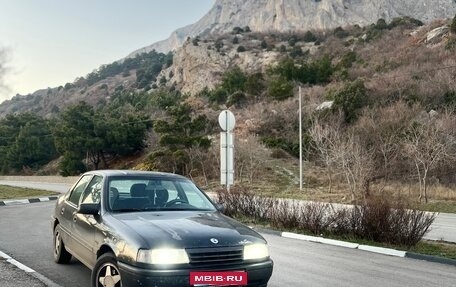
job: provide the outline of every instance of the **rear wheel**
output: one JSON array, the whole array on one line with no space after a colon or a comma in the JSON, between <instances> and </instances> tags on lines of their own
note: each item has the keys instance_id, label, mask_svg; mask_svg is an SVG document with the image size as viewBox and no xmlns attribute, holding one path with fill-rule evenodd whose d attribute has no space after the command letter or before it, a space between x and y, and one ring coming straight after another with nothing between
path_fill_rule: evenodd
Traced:
<instances>
[{"instance_id":1,"label":"rear wheel","mask_svg":"<svg viewBox=\"0 0 456 287\"><path fill-rule=\"evenodd\" d=\"M61 264L66 264L70 262L72 256L65 248L65 246L62 239L60 225L57 225L54 230L54 238L53 242L54 248L53 247L54 252L53 253L55 262Z\"/></svg>"},{"instance_id":2,"label":"rear wheel","mask_svg":"<svg viewBox=\"0 0 456 287\"><path fill-rule=\"evenodd\" d=\"M97 261L96 265L92 271L91 282L92 287L122 287L122 284L119 270L117 265L117 261L113 253L109 252L102 255Z\"/></svg>"}]
</instances>

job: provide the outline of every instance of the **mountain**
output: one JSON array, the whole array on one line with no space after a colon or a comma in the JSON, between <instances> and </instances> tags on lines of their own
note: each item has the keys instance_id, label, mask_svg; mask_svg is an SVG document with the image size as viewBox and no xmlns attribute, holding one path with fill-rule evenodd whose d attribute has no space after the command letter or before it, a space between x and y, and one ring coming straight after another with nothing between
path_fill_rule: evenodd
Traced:
<instances>
[{"instance_id":1,"label":"mountain","mask_svg":"<svg viewBox=\"0 0 456 287\"><path fill-rule=\"evenodd\" d=\"M248 26L252 31L259 32L277 31L282 32L332 29L340 26L355 25L365 26L382 18L389 22L395 17L408 16L427 23L435 19L453 17L456 13L456 0L247 0L216 0L214 6L204 17L194 24L179 29L173 32L169 38L133 52L128 57L141 53L156 50L160 52L168 52L181 46L187 37L193 37L199 35L230 33L234 27L243 27Z\"/></svg>"},{"instance_id":2,"label":"mountain","mask_svg":"<svg viewBox=\"0 0 456 287\"><path fill-rule=\"evenodd\" d=\"M313 30L324 48L328 43L323 43L333 34L331 28L357 24L363 28L351 26L358 32L353 32L351 36L360 37L375 38L379 32L370 28L380 17L393 24L398 21L392 21L396 16L405 15L427 22L440 18L452 18L456 13L456 0L381 0L375 1L353 0L216 0L212 9L196 23L177 30L166 40L133 52L129 57L110 64L99 67L96 71L63 86L39 90L29 95L18 95L0 104L0 118L7 114L27 112L31 112L48 117L53 117L63 109L78 102L83 101L95 106L103 106L118 91L149 91L165 85L193 95L206 88L211 89L216 87L225 71L235 65L248 72L266 72L267 68L285 55L300 53L313 55L322 46L304 40L302 31ZM241 27L244 31L247 25L253 33L239 33L233 33L233 28ZM294 46L290 45L292 36L298 37L301 44ZM161 54L152 50L167 51L174 49L174 53ZM185 41L188 36L201 35L200 39L194 37L189 41ZM448 36L448 27L442 30L444 38ZM428 29L438 27L432 24L427 25ZM246 52L238 52L241 47ZM234 38L240 42L235 45ZM326 52L332 55L335 51Z\"/></svg>"}]
</instances>

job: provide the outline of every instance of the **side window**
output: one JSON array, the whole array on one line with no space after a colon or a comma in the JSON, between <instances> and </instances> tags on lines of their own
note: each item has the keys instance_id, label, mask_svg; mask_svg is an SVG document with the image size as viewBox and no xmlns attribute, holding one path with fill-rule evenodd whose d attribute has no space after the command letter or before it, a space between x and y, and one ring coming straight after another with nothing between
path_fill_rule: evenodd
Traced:
<instances>
[{"instance_id":1,"label":"side window","mask_svg":"<svg viewBox=\"0 0 456 287\"><path fill-rule=\"evenodd\" d=\"M100 176L94 176L93 178L87 187L82 200L82 203L99 203L101 198L102 180L104 179Z\"/></svg>"},{"instance_id":2,"label":"side window","mask_svg":"<svg viewBox=\"0 0 456 287\"><path fill-rule=\"evenodd\" d=\"M83 177L82 177L74 188L69 198L69 201L78 206L79 204L79 200L82 194L90 180L92 176L93 175L87 175Z\"/></svg>"},{"instance_id":3,"label":"side window","mask_svg":"<svg viewBox=\"0 0 456 287\"><path fill-rule=\"evenodd\" d=\"M178 197L178 194L177 189L173 183L174 182L168 181L163 181L165 180L161 181L161 185L165 188L167 189L169 195L169 199L168 201L179 198Z\"/></svg>"}]
</instances>

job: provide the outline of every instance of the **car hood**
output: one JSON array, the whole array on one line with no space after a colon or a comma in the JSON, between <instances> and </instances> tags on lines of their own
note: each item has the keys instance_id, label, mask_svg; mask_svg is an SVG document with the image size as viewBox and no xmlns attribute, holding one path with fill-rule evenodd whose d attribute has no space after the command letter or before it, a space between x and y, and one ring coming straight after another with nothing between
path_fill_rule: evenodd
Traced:
<instances>
[{"instance_id":1,"label":"car hood","mask_svg":"<svg viewBox=\"0 0 456 287\"><path fill-rule=\"evenodd\" d=\"M223 215L218 212L201 212L187 211L171 212L142 212L113 214L115 220L128 227L128 230L136 233L142 240L145 245L143 248L175 247L178 248L199 248L237 246L251 243L266 242L261 236L250 228L245 226L230 218Z\"/></svg>"}]
</instances>

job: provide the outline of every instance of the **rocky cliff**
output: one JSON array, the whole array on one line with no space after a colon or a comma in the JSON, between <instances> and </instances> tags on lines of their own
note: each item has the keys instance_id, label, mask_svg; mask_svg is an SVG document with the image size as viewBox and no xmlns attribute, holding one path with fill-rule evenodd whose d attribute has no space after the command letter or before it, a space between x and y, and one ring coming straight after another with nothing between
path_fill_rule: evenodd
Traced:
<instances>
[{"instance_id":1,"label":"rocky cliff","mask_svg":"<svg viewBox=\"0 0 456 287\"><path fill-rule=\"evenodd\" d=\"M247 0L216 0L214 6L204 17L194 24L177 30L166 40L156 43L133 52L128 56L132 56L138 53L150 51L154 49L161 52L167 52L181 46L187 37L192 37L198 35L204 35L212 33L222 33L230 32L235 27L249 26L251 30L259 32L278 31L282 32L331 29L336 27L356 24L363 26L374 22L381 18L389 21L396 17L407 16L426 22L439 18L446 18L453 17L456 13L456 0Z\"/></svg>"}]
</instances>

